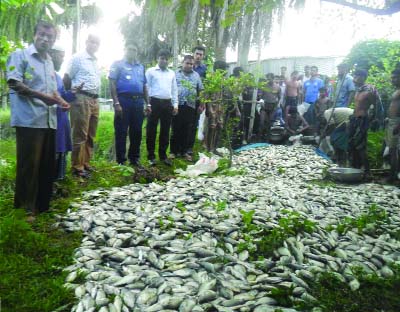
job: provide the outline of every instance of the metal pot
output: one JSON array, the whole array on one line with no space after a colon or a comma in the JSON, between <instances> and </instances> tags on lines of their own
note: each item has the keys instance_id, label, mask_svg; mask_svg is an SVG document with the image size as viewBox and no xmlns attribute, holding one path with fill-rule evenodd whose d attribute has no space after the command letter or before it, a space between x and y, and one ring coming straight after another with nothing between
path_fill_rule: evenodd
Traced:
<instances>
[{"instance_id":1,"label":"metal pot","mask_svg":"<svg viewBox=\"0 0 400 312\"><path fill-rule=\"evenodd\" d=\"M272 142L279 142L283 141L285 137L283 132L281 133L271 133L269 139Z\"/></svg>"},{"instance_id":2,"label":"metal pot","mask_svg":"<svg viewBox=\"0 0 400 312\"><path fill-rule=\"evenodd\" d=\"M361 169L351 168L347 168L338 167L334 168L330 168L328 169L328 173L333 179L337 181L344 182L353 183L362 181L364 176L364 171Z\"/></svg>"}]
</instances>

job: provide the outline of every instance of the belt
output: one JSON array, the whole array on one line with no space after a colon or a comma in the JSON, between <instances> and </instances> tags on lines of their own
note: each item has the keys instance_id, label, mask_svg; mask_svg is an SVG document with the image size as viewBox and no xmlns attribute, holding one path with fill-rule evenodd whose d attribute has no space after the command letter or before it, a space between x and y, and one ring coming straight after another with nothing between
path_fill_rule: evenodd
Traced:
<instances>
[{"instance_id":1,"label":"belt","mask_svg":"<svg viewBox=\"0 0 400 312\"><path fill-rule=\"evenodd\" d=\"M157 103L162 103L171 104L171 99L161 99L153 97L152 98L151 96L150 101L159 102Z\"/></svg>"},{"instance_id":2,"label":"belt","mask_svg":"<svg viewBox=\"0 0 400 312\"><path fill-rule=\"evenodd\" d=\"M89 97L95 99L96 99L100 96L97 94L93 94L89 92L83 90L79 90L78 93Z\"/></svg>"},{"instance_id":3,"label":"belt","mask_svg":"<svg viewBox=\"0 0 400 312\"><path fill-rule=\"evenodd\" d=\"M125 93L121 93L117 95L120 96L136 100L137 99L142 99L145 97L142 95L132 95Z\"/></svg>"}]
</instances>

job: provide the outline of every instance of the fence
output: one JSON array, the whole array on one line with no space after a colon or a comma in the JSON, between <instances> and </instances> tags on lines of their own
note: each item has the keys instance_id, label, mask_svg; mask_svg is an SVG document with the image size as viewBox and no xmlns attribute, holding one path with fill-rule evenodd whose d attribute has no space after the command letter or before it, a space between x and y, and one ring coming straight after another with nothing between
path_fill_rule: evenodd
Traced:
<instances>
[{"instance_id":1,"label":"fence","mask_svg":"<svg viewBox=\"0 0 400 312\"><path fill-rule=\"evenodd\" d=\"M262 74L273 73L280 76L280 68L284 65L287 69L287 75L296 70L303 74L304 70L304 66L308 65L311 66L317 66L320 74L326 75L330 76L337 75L337 65L345 58L341 56L311 57L304 56L306 57L296 57L278 58L262 60L260 65L260 69L257 68L257 61L250 61L247 71L256 74ZM232 73L233 68L237 66L236 63L229 63L229 69Z\"/></svg>"}]
</instances>

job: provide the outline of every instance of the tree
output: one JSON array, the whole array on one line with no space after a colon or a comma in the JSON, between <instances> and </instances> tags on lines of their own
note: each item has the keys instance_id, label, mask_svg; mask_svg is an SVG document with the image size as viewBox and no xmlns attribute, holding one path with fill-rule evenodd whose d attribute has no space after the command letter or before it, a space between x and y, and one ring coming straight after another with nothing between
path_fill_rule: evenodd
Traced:
<instances>
[{"instance_id":1,"label":"tree","mask_svg":"<svg viewBox=\"0 0 400 312\"><path fill-rule=\"evenodd\" d=\"M320 1L328 2L344 6L349 7L356 10L376 15L390 15L395 13L400 12L400 1L386 0L384 2L384 6L381 8L376 6L377 1L364 1L360 3L356 2L350 2L343 0L322 0Z\"/></svg>"},{"instance_id":2,"label":"tree","mask_svg":"<svg viewBox=\"0 0 400 312\"><path fill-rule=\"evenodd\" d=\"M347 62L351 65L356 65L361 68L368 70L374 65L379 69L384 69L385 62L394 63L399 61L400 55L400 41L391 41L383 39L376 39L372 40L368 40L360 42L353 46L349 54L346 58L346 62Z\"/></svg>"},{"instance_id":3,"label":"tree","mask_svg":"<svg viewBox=\"0 0 400 312\"><path fill-rule=\"evenodd\" d=\"M73 31L72 50L73 54L77 51L78 31L82 25L91 25L96 24L102 15L101 9L94 4L96 3L88 4L81 7L80 5L80 1L70 0L65 3L65 12L57 16L54 20L56 24L64 26L68 28L72 26ZM78 20L79 20L81 25L78 25ZM76 17L79 13L79 19ZM79 5L80 7L76 7Z\"/></svg>"},{"instance_id":4,"label":"tree","mask_svg":"<svg viewBox=\"0 0 400 312\"><path fill-rule=\"evenodd\" d=\"M66 5L72 1L58 0L8 0L6 1L0 1L0 32L3 36L0 36L0 96L2 105L4 106L7 90L4 73L7 58L10 53L23 42L31 42L34 34L34 27L39 20L47 20L52 22L57 25L61 25L67 27L73 24L74 19L72 17L75 13L72 7L68 6L64 9L59 5ZM82 8L82 23L89 24L96 23L101 13L95 5L88 5Z\"/></svg>"},{"instance_id":5,"label":"tree","mask_svg":"<svg viewBox=\"0 0 400 312\"><path fill-rule=\"evenodd\" d=\"M165 0L161 2L153 0L138 1L143 9L141 16L128 15L121 21L121 29L126 40L133 40L140 43L144 43L145 50L143 54L147 57L154 53L158 46L165 45L172 50L173 46L177 47L178 52L190 51L192 47L200 43L213 51L216 59L224 60L228 45L235 47L239 43L240 55L243 55L242 62L247 64L248 53L251 45L258 44L261 40L255 40L256 36L257 24L262 22L265 26L261 30L265 42L268 41L273 13L283 11L285 0L272 1L268 0L259 1L253 0ZM163 38L163 43L158 39Z\"/></svg>"},{"instance_id":6,"label":"tree","mask_svg":"<svg viewBox=\"0 0 400 312\"><path fill-rule=\"evenodd\" d=\"M367 82L375 86L380 94L383 105L386 112L390 102L390 98L394 90L394 89L391 83L391 72L400 65L400 41L376 40L368 40L360 42L353 46L348 56L346 56L345 61L353 67L361 68L368 70L368 75Z\"/></svg>"},{"instance_id":7,"label":"tree","mask_svg":"<svg viewBox=\"0 0 400 312\"><path fill-rule=\"evenodd\" d=\"M22 41L25 42L29 42L32 40L33 36L34 27L38 20L43 19L49 19L49 17L57 14L56 10L58 10L59 6L50 0L15 0L11 1L0 1L0 33L6 35L9 41L18 42Z\"/></svg>"}]
</instances>

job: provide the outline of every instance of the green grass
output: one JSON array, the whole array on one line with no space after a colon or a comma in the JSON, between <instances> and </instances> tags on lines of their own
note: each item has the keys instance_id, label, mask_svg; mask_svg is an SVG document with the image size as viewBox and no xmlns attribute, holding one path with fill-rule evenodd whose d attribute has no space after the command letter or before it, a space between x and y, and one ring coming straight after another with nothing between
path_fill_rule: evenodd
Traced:
<instances>
[{"instance_id":1,"label":"green grass","mask_svg":"<svg viewBox=\"0 0 400 312\"><path fill-rule=\"evenodd\" d=\"M318 304L324 312L382 312L396 312L400 311L400 299L399 295L400 285L400 265L392 268L395 273L393 277L386 278L382 278L374 274L366 274L362 272L355 273L360 283L360 288L353 292L348 285L338 280L333 274L327 273L322 274L319 279L313 283L309 283L311 290L311 295L317 299ZM299 306L305 311L310 311L312 306L306 304Z\"/></svg>"},{"instance_id":2,"label":"green grass","mask_svg":"<svg viewBox=\"0 0 400 312\"><path fill-rule=\"evenodd\" d=\"M41 312L52 311L64 306L60 311L70 311L71 307L75 300L72 291L66 290L63 286L65 274L62 269L72 263L73 250L80 245L81 233L67 233L54 227L55 215L65 213L73 201L79 200L82 192L102 188L108 188L125 185L142 180L144 184L155 180L162 181L174 176L173 172L174 168L185 168L188 163L181 159L174 160L172 168L161 164L155 168L148 168L143 172L135 173L134 168L126 166L118 166L113 159L114 132L113 127L113 112L101 112L95 145L95 156L92 163L97 169L88 180L81 180L72 177L69 169L66 179L55 184L56 193L52 201L50 211L39 216L32 226L25 221L26 216L24 211L13 209L13 195L15 183L15 130L9 126L10 111L0 111L0 244L0 292L1 312ZM145 129L146 124L144 123L141 150L141 160L144 165L147 159L146 154ZM200 148L196 144L195 151ZM166 220L167 225L171 222Z\"/></svg>"},{"instance_id":3,"label":"green grass","mask_svg":"<svg viewBox=\"0 0 400 312\"><path fill-rule=\"evenodd\" d=\"M368 157L370 168L376 169L382 167L383 160L382 157L382 152L383 154L382 148L384 140L385 135L384 131L373 132L369 131L368 134L368 144L367 142Z\"/></svg>"},{"instance_id":4,"label":"green grass","mask_svg":"<svg viewBox=\"0 0 400 312\"><path fill-rule=\"evenodd\" d=\"M70 203L79 199L83 191L125 185L135 181L147 183L155 179L162 180L171 177L175 168L185 168L188 163L181 159L173 160L174 168L161 165L145 172L148 176L143 176L141 172L133 174L133 167L117 166L113 159L113 112L101 112L98 130L93 164L97 169L88 181L71 178L69 171L65 180L56 184L56 194L51 206L51 211L40 215L33 225L26 223L24 211L12 209L13 194L15 179L15 139L14 130L9 127L9 111L0 111L0 288L1 312L42 312L51 311L63 307L60 311L70 311L75 299L73 293L62 286L66 275L61 269L71 264L74 249L80 245L81 233L66 233L54 227L55 214L63 214L70 207ZM400 311L398 294L400 274L399 270L394 270L395 274L393 278L383 279L376 277L360 277L361 286L359 291L355 293L349 290L346 284L341 284L331 276L325 275L317 282L312 284L312 295L318 300L325 311L380 311L379 307L388 311ZM289 214L281 217L280 228L285 234L305 230L304 226L311 226L297 216ZM241 170L236 171L227 167L227 160L221 160L219 169L216 175L230 175L243 174ZM141 162L146 163L145 123L144 123L141 150ZM243 222L251 233L252 215L243 215ZM226 206L224 202L212 203L217 211L223 212ZM166 230L173 225L173 220L158 220ZM268 233L261 242L273 243L272 234ZM282 303L291 294L279 293ZM182 210L186 209L183 204L177 203L177 208ZM201 149L198 143L195 147L195 153ZM378 139L373 139L373 143L376 147ZM250 198L250 203L258 198ZM278 239L280 245L282 239ZM250 246L244 246L246 250ZM383 305L379 306L381 300Z\"/></svg>"}]
</instances>

